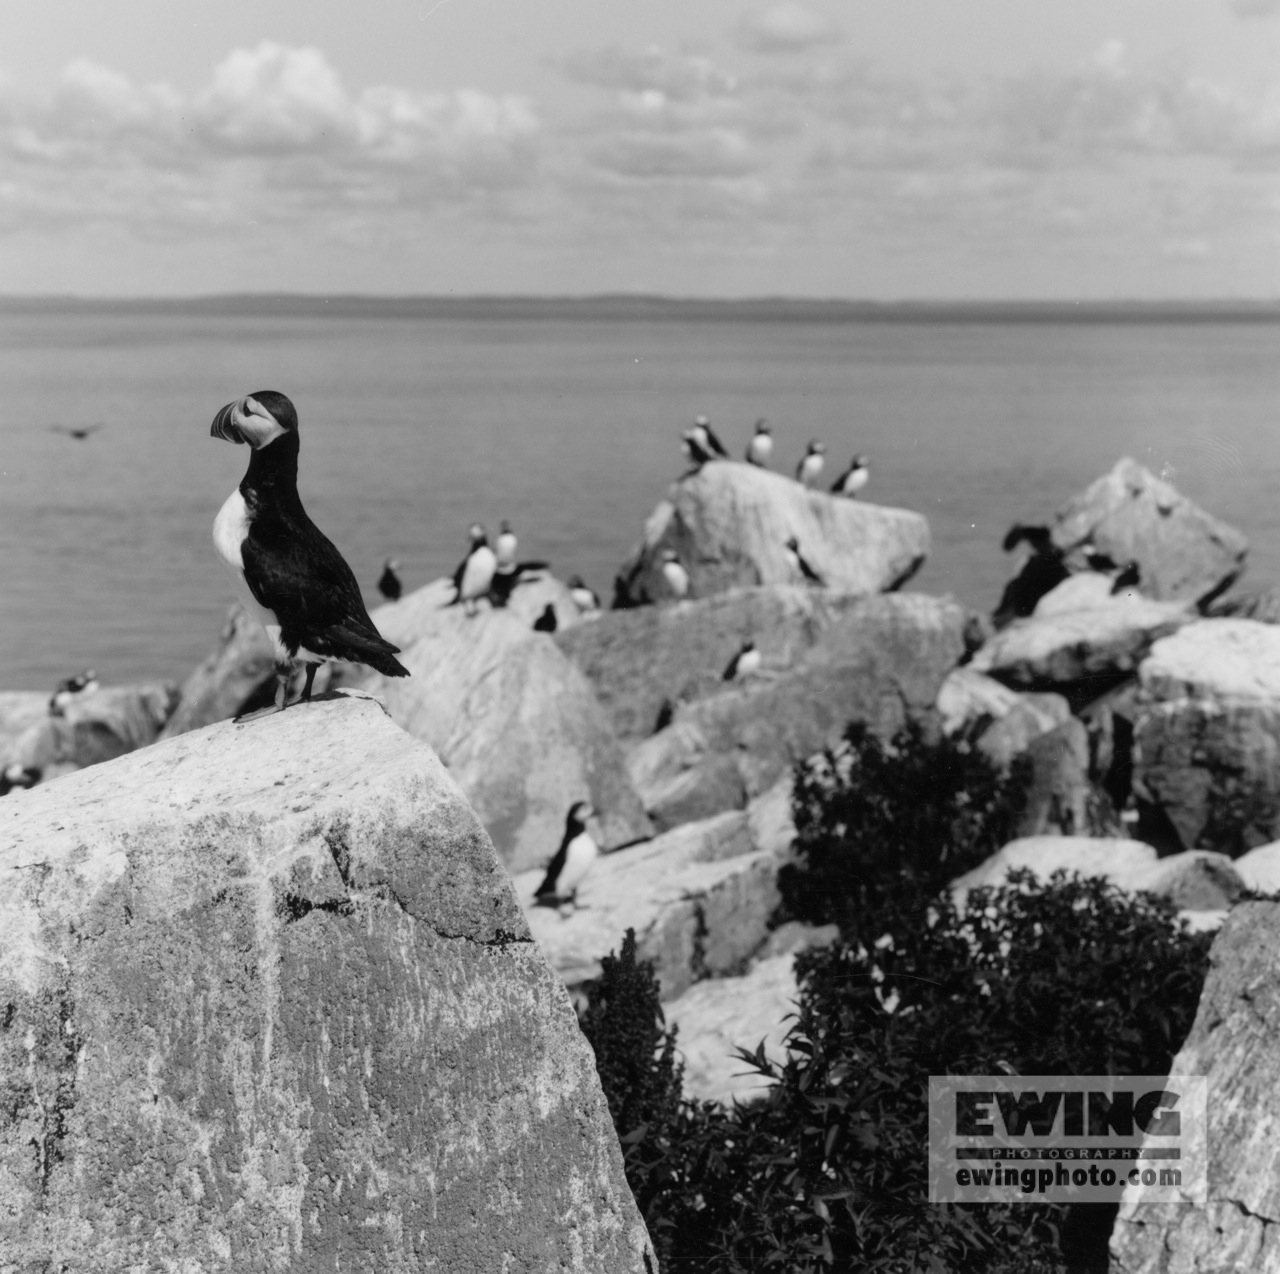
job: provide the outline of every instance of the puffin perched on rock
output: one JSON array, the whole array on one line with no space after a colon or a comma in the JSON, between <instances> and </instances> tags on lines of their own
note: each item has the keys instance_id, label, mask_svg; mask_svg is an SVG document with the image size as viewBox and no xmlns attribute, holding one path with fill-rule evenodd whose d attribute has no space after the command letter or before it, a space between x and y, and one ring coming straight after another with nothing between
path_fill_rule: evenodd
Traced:
<instances>
[{"instance_id":1,"label":"puffin perched on rock","mask_svg":"<svg viewBox=\"0 0 1280 1274\"><path fill-rule=\"evenodd\" d=\"M475 616L479 599L489 594L498 564L496 555L489 544L486 530L482 524L476 523L469 528L470 547L466 557L458 564L453 577L455 596L448 605L465 604L465 611L468 616Z\"/></svg>"},{"instance_id":2,"label":"puffin perched on rock","mask_svg":"<svg viewBox=\"0 0 1280 1274\"><path fill-rule=\"evenodd\" d=\"M399 562L391 557L385 560L383 571L377 582L378 590L385 599L392 601L399 600L402 594L402 583L397 573L400 566Z\"/></svg>"},{"instance_id":3,"label":"puffin perched on rock","mask_svg":"<svg viewBox=\"0 0 1280 1274\"><path fill-rule=\"evenodd\" d=\"M762 468L767 468L773 451L773 442L770 428L765 419L761 418L756 422L754 434L747 444L745 455L745 460L749 463Z\"/></svg>"},{"instance_id":4,"label":"puffin perched on rock","mask_svg":"<svg viewBox=\"0 0 1280 1274\"><path fill-rule=\"evenodd\" d=\"M48 710L50 716L59 717L63 716L66 708L78 700L90 696L98 690L99 684L96 672L92 669L86 669L80 673L60 681L49 701Z\"/></svg>"},{"instance_id":5,"label":"puffin perched on rock","mask_svg":"<svg viewBox=\"0 0 1280 1274\"><path fill-rule=\"evenodd\" d=\"M858 492L865 487L869 479L869 468L867 459L864 455L858 454L853 456L849 466L836 480L831 489L831 493L855 499Z\"/></svg>"},{"instance_id":6,"label":"puffin perched on rock","mask_svg":"<svg viewBox=\"0 0 1280 1274\"><path fill-rule=\"evenodd\" d=\"M825 446L821 441L814 439L809 442L805 454L801 459L796 468L796 480L806 487L814 486L825 464Z\"/></svg>"},{"instance_id":7,"label":"puffin perched on rock","mask_svg":"<svg viewBox=\"0 0 1280 1274\"><path fill-rule=\"evenodd\" d=\"M550 862L544 879L535 892L535 899L539 904L555 906L564 901L572 901L576 907L576 891L601 851L586 829L586 823L595 813L588 801L576 801L568 811L564 836L557 852Z\"/></svg>"},{"instance_id":8,"label":"puffin perched on rock","mask_svg":"<svg viewBox=\"0 0 1280 1274\"><path fill-rule=\"evenodd\" d=\"M330 658L362 663L387 676L408 676L410 672L393 657L400 650L380 636L366 610L356 578L341 554L307 516L297 490L299 443L297 413L286 395L267 389L227 404L216 414L210 432L213 437L252 448L246 477L223 505L214 522L213 537L218 555L233 573L248 610L260 620L273 647L277 682L276 702L262 714L284 709L294 666L301 661L307 668L300 701L309 701L316 668Z\"/></svg>"}]
</instances>

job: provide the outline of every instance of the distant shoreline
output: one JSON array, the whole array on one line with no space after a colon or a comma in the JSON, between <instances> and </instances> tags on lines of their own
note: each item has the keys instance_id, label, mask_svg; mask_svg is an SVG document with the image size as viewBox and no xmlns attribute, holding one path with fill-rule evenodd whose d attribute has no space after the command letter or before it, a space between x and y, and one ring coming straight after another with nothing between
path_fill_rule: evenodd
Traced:
<instances>
[{"instance_id":1,"label":"distant shoreline","mask_svg":"<svg viewBox=\"0 0 1280 1274\"><path fill-rule=\"evenodd\" d=\"M765 297L734 300L616 294L576 297L494 296L370 296L351 294L228 294L177 298L86 298L66 296L0 296L0 314L115 313L406 319L598 321L605 320L640 321L682 320L698 321L862 323L1280 323L1280 300L1268 301L856 301Z\"/></svg>"}]
</instances>

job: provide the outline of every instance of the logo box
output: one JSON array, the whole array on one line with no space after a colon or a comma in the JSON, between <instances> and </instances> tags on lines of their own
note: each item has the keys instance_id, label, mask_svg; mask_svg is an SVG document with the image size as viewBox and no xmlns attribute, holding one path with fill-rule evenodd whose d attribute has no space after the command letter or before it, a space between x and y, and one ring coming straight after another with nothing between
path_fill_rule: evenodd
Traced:
<instances>
[{"instance_id":1,"label":"logo box","mask_svg":"<svg viewBox=\"0 0 1280 1274\"><path fill-rule=\"evenodd\" d=\"M1002 1075L929 1077L929 1199L933 1202L1044 1202L1205 1203L1207 1195L1207 1082L1204 1076L1026 1076Z\"/></svg>"}]
</instances>

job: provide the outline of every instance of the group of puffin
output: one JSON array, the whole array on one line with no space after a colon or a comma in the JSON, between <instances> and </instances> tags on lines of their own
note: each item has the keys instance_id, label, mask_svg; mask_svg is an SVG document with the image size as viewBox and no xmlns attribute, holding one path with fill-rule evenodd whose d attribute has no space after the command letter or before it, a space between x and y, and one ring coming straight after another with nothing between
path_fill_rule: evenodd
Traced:
<instances>
[{"instance_id":1,"label":"group of puffin","mask_svg":"<svg viewBox=\"0 0 1280 1274\"><path fill-rule=\"evenodd\" d=\"M683 432L682 439L685 453L697 468L710 461L731 459L729 454L712 429L709 417L699 413L691 427ZM869 479L869 464L865 455L854 454L849 465L830 487L831 493L853 498L865 487ZM814 487L825 465L825 446L820 440L812 439L795 469L795 479L808 489ZM746 462L760 468L769 468L774 446L771 430L765 419L756 421L754 434L747 444L744 456Z\"/></svg>"}]
</instances>

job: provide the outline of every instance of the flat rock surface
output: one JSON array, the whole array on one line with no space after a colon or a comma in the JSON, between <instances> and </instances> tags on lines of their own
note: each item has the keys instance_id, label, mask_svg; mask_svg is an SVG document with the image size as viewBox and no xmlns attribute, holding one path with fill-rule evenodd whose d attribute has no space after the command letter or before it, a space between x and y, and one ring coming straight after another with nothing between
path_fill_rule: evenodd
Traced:
<instances>
[{"instance_id":1,"label":"flat rock surface","mask_svg":"<svg viewBox=\"0 0 1280 1274\"><path fill-rule=\"evenodd\" d=\"M1153 698L1167 699L1195 695L1258 701L1280 705L1280 627L1253 619L1203 619L1159 640L1151 648L1139 672L1143 690Z\"/></svg>"},{"instance_id":2,"label":"flat rock surface","mask_svg":"<svg viewBox=\"0 0 1280 1274\"><path fill-rule=\"evenodd\" d=\"M492 845L453 781L429 749L406 736L373 701L337 696L254 721L193 732L0 801L0 1047L0 1269L263 1271L576 1270L644 1271L652 1258L590 1055L562 986L538 952Z\"/></svg>"},{"instance_id":3,"label":"flat rock surface","mask_svg":"<svg viewBox=\"0 0 1280 1274\"><path fill-rule=\"evenodd\" d=\"M690 576L690 596L699 598L740 586L803 583L788 561L784 547L789 537L796 537L802 554L828 587L848 592L875 593L898 587L916 571L930 550L928 521L916 512L880 506L808 489L788 477L743 463L716 461L677 481L646 523L643 538L618 575L623 594L634 604L669 600L670 592L662 578L660 553L667 548L675 550Z\"/></svg>"},{"instance_id":4,"label":"flat rock surface","mask_svg":"<svg viewBox=\"0 0 1280 1274\"><path fill-rule=\"evenodd\" d=\"M1208 1203L1130 1204L1122 1207L1111 1236L1111 1274L1249 1274L1280 1270L1280 1144L1275 1135L1280 1077L1280 903L1244 901L1233 910L1213 943L1209 972L1192 1029L1172 1067L1173 1074L1206 1076L1208 1092Z\"/></svg>"}]
</instances>

